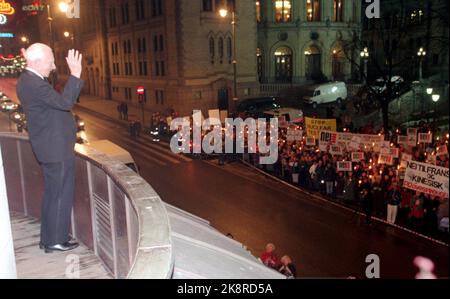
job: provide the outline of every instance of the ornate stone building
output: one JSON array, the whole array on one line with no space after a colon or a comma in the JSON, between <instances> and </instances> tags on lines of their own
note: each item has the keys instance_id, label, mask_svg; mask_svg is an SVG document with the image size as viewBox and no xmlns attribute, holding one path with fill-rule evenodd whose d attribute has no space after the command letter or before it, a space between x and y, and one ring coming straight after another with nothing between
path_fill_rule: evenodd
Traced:
<instances>
[{"instance_id":1,"label":"ornate stone building","mask_svg":"<svg viewBox=\"0 0 450 299\"><path fill-rule=\"evenodd\" d=\"M293 83L300 83L310 80L321 79L325 77L330 80L340 80L349 79L352 74L352 68L343 50L343 43L361 35L361 0L261 0L256 2L258 29L258 74L261 83L276 83L280 82Z\"/></svg>"}]
</instances>

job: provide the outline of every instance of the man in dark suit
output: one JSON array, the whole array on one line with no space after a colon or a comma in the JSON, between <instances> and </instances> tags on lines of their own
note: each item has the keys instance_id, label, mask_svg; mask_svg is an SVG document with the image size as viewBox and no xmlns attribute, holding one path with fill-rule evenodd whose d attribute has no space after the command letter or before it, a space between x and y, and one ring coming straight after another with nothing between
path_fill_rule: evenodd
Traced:
<instances>
[{"instance_id":1,"label":"man in dark suit","mask_svg":"<svg viewBox=\"0 0 450 299\"><path fill-rule=\"evenodd\" d=\"M37 159L41 166L44 175L45 187L41 216L41 241L40 246L47 254L56 251L67 251L78 247L78 243L70 241L69 233L71 221L71 214L74 196L75 176L75 159L74 148L76 141L76 125L71 110L80 94L84 82L80 79L82 70L82 56L78 51L70 50L66 59L71 74L62 93L56 92L46 79L56 69L52 50L44 44L33 44L26 50L22 50L27 63L27 69L20 77L17 84L17 93L23 107L27 120L31 145Z\"/></svg>"}]
</instances>

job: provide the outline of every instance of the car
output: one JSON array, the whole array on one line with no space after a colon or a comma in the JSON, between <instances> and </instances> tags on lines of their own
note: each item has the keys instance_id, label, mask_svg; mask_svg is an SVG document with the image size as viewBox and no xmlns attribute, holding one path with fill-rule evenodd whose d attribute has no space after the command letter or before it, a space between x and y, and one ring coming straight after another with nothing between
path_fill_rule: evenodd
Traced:
<instances>
[{"instance_id":1,"label":"car","mask_svg":"<svg viewBox=\"0 0 450 299\"><path fill-rule=\"evenodd\" d=\"M286 121L290 123L294 123L294 124L303 122L304 118L304 115L302 110L294 108L278 108L280 109L275 109L267 111L264 112L264 113L268 119L273 118L277 118L284 117Z\"/></svg>"},{"instance_id":2,"label":"car","mask_svg":"<svg viewBox=\"0 0 450 299\"><path fill-rule=\"evenodd\" d=\"M348 95L348 91L345 83L337 81L323 84L317 86L313 86L310 90L310 94L303 97L303 99L307 104L311 104L316 109L318 105L323 104L335 102L339 105L341 105L343 101L347 99Z\"/></svg>"},{"instance_id":3,"label":"car","mask_svg":"<svg viewBox=\"0 0 450 299\"><path fill-rule=\"evenodd\" d=\"M7 101L3 101L0 105L0 109L3 111L1 112L10 112L15 111L19 108L19 104L15 103L10 100L5 100Z\"/></svg>"},{"instance_id":4,"label":"car","mask_svg":"<svg viewBox=\"0 0 450 299\"><path fill-rule=\"evenodd\" d=\"M256 117L263 114L263 112L268 110L281 108L278 98L273 96L268 96L264 97L260 97L252 98L245 99L240 102L237 107L237 113L244 113Z\"/></svg>"},{"instance_id":5,"label":"car","mask_svg":"<svg viewBox=\"0 0 450 299\"><path fill-rule=\"evenodd\" d=\"M81 117L76 114L74 114L74 118L77 126L77 132L84 131L85 129L85 123L82 119Z\"/></svg>"},{"instance_id":6,"label":"car","mask_svg":"<svg viewBox=\"0 0 450 299\"><path fill-rule=\"evenodd\" d=\"M405 85L405 80L400 76L392 76L391 80L392 86L394 93L398 95L404 89ZM372 87L374 93L381 94L383 93L387 90L386 81L382 78L378 78L374 83Z\"/></svg>"},{"instance_id":7,"label":"car","mask_svg":"<svg viewBox=\"0 0 450 299\"><path fill-rule=\"evenodd\" d=\"M17 111L19 112L14 112L11 116L11 120L16 124L18 132L23 132L23 130L27 130L27 123L25 113Z\"/></svg>"}]
</instances>

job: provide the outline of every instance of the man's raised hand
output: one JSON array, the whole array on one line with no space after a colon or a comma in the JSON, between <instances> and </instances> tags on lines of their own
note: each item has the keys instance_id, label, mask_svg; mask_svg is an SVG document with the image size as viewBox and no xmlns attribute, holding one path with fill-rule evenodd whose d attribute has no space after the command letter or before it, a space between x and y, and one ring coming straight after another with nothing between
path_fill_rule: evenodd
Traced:
<instances>
[{"instance_id":1,"label":"man's raised hand","mask_svg":"<svg viewBox=\"0 0 450 299\"><path fill-rule=\"evenodd\" d=\"M66 59L71 75L78 78L81 78L82 68L82 54L77 51L72 49L68 51L68 55Z\"/></svg>"}]
</instances>

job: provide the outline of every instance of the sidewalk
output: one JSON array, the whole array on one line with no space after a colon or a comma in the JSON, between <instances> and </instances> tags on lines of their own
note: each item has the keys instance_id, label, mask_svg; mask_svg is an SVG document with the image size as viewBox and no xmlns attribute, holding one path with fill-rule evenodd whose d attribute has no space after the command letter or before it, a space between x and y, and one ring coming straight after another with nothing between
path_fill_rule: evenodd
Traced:
<instances>
[{"instance_id":1,"label":"sidewalk","mask_svg":"<svg viewBox=\"0 0 450 299\"><path fill-rule=\"evenodd\" d=\"M129 121L138 121L142 123L142 111L140 107L137 107L133 104L128 103L128 121L119 119L119 114L117 110L118 101L110 100L106 100L98 97L90 96L80 96L80 103L77 103L76 107L82 110L89 110L89 112L97 114L119 123L124 126L128 127ZM153 112L145 108L144 113L144 120L145 122L144 127L149 127L151 118Z\"/></svg>"}]
</instances>

